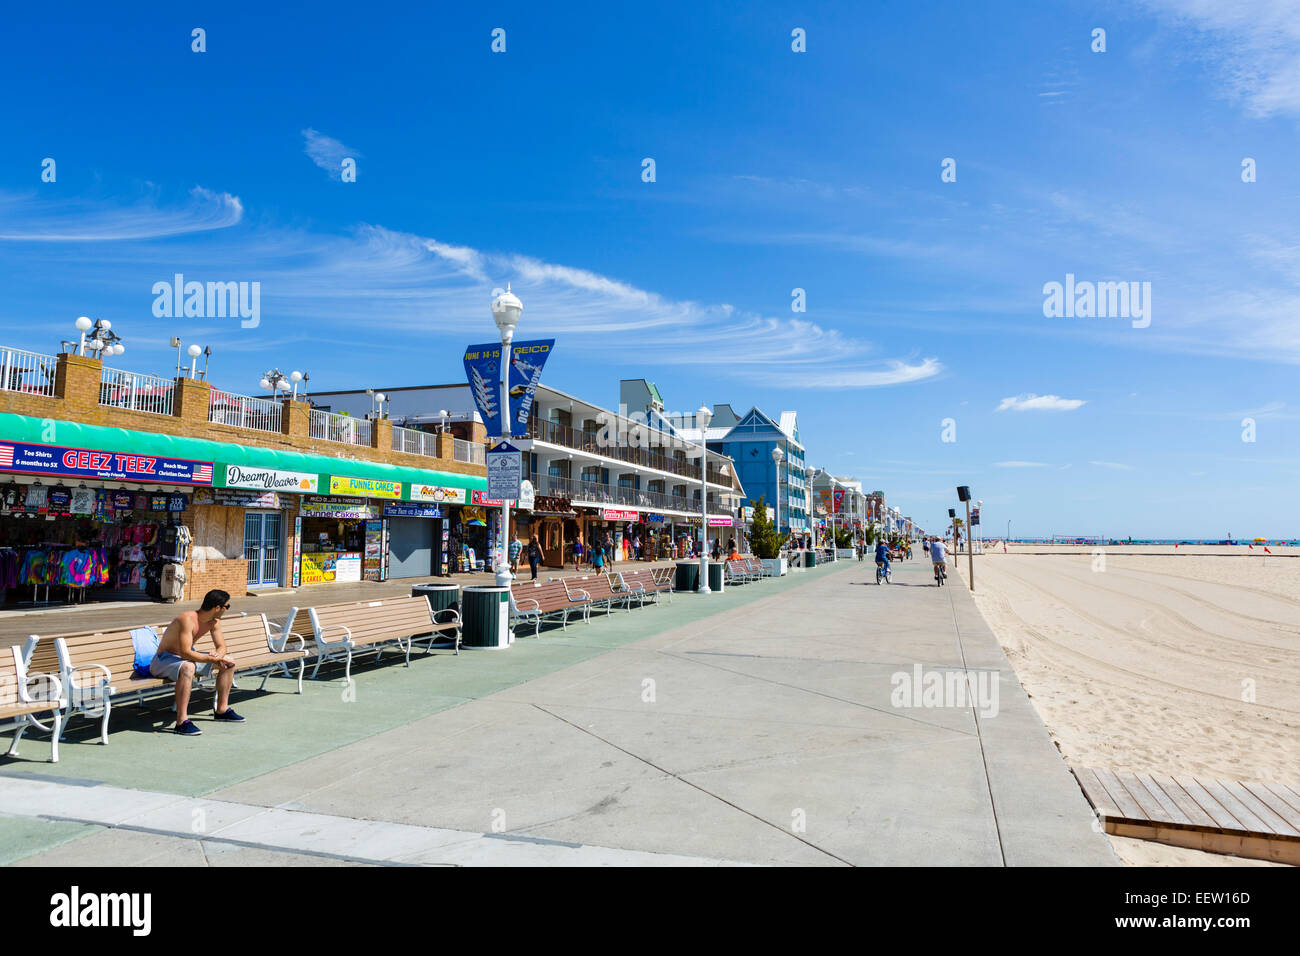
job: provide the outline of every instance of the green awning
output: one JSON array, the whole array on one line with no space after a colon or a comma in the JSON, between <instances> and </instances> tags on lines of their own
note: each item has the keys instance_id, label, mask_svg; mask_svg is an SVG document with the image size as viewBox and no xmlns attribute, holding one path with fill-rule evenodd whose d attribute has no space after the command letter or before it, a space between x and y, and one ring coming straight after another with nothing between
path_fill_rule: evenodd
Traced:
<instances>
[{"instance_id":1,"label":"green awning","mask_svg":"<svg viewBox=\"0 0 1300 956\"><path fill-rule=\"evenodd\" d=\"M328 493L330 476L350 477L403 483L403 498L409 494L409 484L416 483L464 489L469 491L486 490L486 477L400 466L362 460L235 444L179 436L0 413L0 440L214 462L214 486L221 487L224 483L225 465L314 473L321 476L321 493Z\"/></svg>"}]
</instances>

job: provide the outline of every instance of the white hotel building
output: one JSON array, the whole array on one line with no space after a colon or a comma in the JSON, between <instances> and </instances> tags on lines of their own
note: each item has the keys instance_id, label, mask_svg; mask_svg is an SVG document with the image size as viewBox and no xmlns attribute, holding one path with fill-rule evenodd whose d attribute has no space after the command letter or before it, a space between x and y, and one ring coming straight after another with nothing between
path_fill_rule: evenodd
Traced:
<instances>
[{"instance_id":1,"label":"white hotel building","mask_svg":"<svg viewBox=\"0 0 1300 956\"><path fill-rule=\"evenodd\" d=\"M540 541L546 566L572 565L572 545L579 537L586 545L609 534L616 542L640 536L645 554L653 537L658 557L672 556L671 546L685 533L697 539L701 518L700 446L684 443L671 424L655 411L626 416L548 386L538 385L525 434L509 440L523 452L525 478L533 483L536 499L532 511L511 512L514 535L525 541L534 533ZM375 389L389 397L388 417L404 428L436 431L445 419L461 437L482 439L485 435L468 384ZM724 542L735 533L744 494L731 458L711 451L707 453L706 489L710 539ZM354 415L368 414L370 398L362 391L318 393L313 397Z\"/></svg>"}]
</instances>

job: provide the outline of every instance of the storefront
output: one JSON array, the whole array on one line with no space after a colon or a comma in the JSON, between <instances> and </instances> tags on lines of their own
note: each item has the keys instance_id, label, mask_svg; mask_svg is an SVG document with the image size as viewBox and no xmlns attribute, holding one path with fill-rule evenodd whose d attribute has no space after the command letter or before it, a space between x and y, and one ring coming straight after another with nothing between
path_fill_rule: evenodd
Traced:
<instances>
[{"instance_id":1,"label":"storefront","mask_svg":"<svg viewBox=\"0 0 1300 956\"><path fill-rule=\"evenodd\" d=\"M390 575L391 555L409 548L412 527L418 525L420 548L398 563L400 576L439 573L441 550L435 545L461 523L446 516L485 483L479 476L348 460L348 475L332 474L341 461L327 456L0 413L0 542L0 585L5 603L149 597L162 569L175 564L183 573L186 601L216 587L238 595L249 589L342 581L383 580ZM496 523L489 510L476 546L482 548ZM418 507L385 515L384 508L407 503ZM403 537L395 543L389 536L389 522L395 523ZM478 528L471 513L463 522L468 529ZM431 504L443 517L420 507Z\"/></svg>"},{"instance_id":2,"label":"storefront","mask_svg":"<svg viewBox=\"0 0 1300 956\"><path fill-rule=\"evenodd\" d=\"M80 426L5 414L0 419L6 439L0 442L0 599L7 606L103 600L161 599L164 573L170 580L168 594L175 593L185 574L176 574L188 557L192 534L183 521L194 487L212 483L212 461L138 453L122 436L130 433L104 434L110 430L84 431ZM69 444L53 444L56 435ZM112 443L95 441L112 437Z\"/></svg>"},{"instance_id":3,"label":"storefront","mask_svg":"<svg viewBox=\"0 0 1300 956\"><path fill-rule=\"evenodd\" d=\"M293 586L326 583L343 583L386 579L386 553L381 506L361 498L337 496L306 496L301 501L294 529L294 553L297 558Z\"/></svg>"}]
</instances>

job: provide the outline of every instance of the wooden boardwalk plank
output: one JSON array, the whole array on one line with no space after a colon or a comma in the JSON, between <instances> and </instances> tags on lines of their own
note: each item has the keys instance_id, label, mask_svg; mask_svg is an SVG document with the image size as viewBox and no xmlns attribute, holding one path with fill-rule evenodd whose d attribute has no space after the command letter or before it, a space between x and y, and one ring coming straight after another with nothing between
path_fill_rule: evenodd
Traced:
<instances>
[{"instance_id":1,"label":"wooden boardwalk plank","mask_svg":"<svg viewBox=\"0 0 1300 956\"><path fill-rule=\"evenodd\" d=\"M1292 807L1280 796L1270 789L1267 784L1256 782L1242 782L1242 786L1246 788L1258 799L1265 804L1276 814L1286 820L1291 827L1300 830L1300 808Z\"/></svg>"},{"instance_id":2,"label":"wooden boardwalk plank","mask_svg":"<svg viewBox=\"0 0 1300 956\"><path fill-rule=\"evenodd\" d=\"M1260 818L1248 807L1242 803L1217 780L1197 777L1197 782L1240 822L1244 830L1271 835L1275 832L1270 825Z\"/></svg>"},{"instance_id":3,"label":"wooden boardwalk plank","mask_svg":"<svg viewBox=\"0 0 1300 956\"><path fill-rule=\"evenodd\" d=\"M1142 839L1206 851L1300 865L1300 790L1284 785L1149 773L1135 773L1094 768L1072 768L1084 794L1104 819L1106 832L1116 836Z\"/></svg>"},{"instance_id":4,"label":"wooden boardwalk plank","mask_svg":"<svg viewBox=\"0 0 1300 956\"><path fill-rule=\"evenodd\" d=\"M1169 798L1175 802L1187 817L1192 825L1210 828L1216 827L1215 822L1195 800L1173 778L1163 774L1151 774L1152 779L1166 794Z\"/></svg>"},{"instance_id":5,"label":"wooden boardwalk plank","mask_svg":"<svg viewBox=\"0 0 1300 956\"><path fill-rule=\"evenodd\" d=\"M1241 823L1194 779L1189 777L1177 776L1175 780L1183 789L1214 821L1216 827L1226 830L1240 830L1244 829Z\"/></svg>"},{"instance_id":6,"label":"wooden boardwalk plank","mask_svg":"<svg viewBox=\"0 0 1300 956\"><path fill-rule=\"evenodd\" d=\"M1192 820L1149 774L1141 773L1135 773L1135 777L1159 803L1167 819L1176 824L1183 825L1192 825Z\"/></svg>"},{"instance_id":7,"label":"wooden boardwalk plank","mask_svg":"<svg viewBox=\"0 0 1300 956\"><path fill-rule=\"evenodd\" d=\"M1274 783L1266 786L1288 805L1300 812L1300 791L1283 784Z\"/></svg>"},{"instance_id":8,"label":"wooden boardwalk plank","mask_svg":"<svg viewBox=\"0 0 1300 956\"><path fill-rule=\"evenodd\" d=\"M1263 801L1241 783L1234 781L1219 781L1225 789L1245 805L1272 829L1274 833L1290 836L1300 837L1300 832L1279 814L1275 812Z\"/></svg>"},{"instance_id":9,"label":"wooden boardwalk plank","mask_svg":"<svg viewBox=\"0 0 1300 956\"><path fill-rule=\"evenodd\" d=\"M1102 816L1114 816L1118 815L1117 807L1114 806L1114 800L1110 797L1105 788L1097 778L1093 770L1086 768L1075 768L1074 773L1090 803Z\"/></svg>"},{"instance_id":10,"label":"wooden boardwalk plank","mask_svg":"<svg viewBox=\"0 0 1300 956\"><path fill-rule=\"evenodd\" d=\"M1097 778L1106 789L1119 812L1117 816L1137 821L1145 820L1145 814L1141 808L1127 792L1121 783L1112 772L1100 769L1095 770Z\"/></svg>"},{"instance_id":11,"label":"wooden boardwalk plank","mask_svg":"<svg viewBox=\"0 0 1300 956\"><path fill-rule=\"evenodd\" d=\"M1133 773L1122 771L1114 771L1115 776L1141 808L1147 820L1165 823L1172 822L1161 805L1146 789Z\"/></svg>"}]
</instances>

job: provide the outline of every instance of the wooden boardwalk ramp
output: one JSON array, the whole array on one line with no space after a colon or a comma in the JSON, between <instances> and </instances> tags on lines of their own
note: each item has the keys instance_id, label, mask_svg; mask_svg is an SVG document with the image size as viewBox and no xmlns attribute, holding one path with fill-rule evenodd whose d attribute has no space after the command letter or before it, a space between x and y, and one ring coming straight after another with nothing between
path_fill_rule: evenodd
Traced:
<instances>
[{"instance_id":1,"label":"wooden boardwalk ramp","mask_svg":"<svg viewBox=\"0 0 1300 956\"><path fill-rule=\"evenodd\" d=\"M1213 852L1300 865L1300 790L1283 785L1219 780L1207 778L1081 768L1071 768L1082 790L1101 818L1107 833Z\"/></svg>"}]
</instances>

